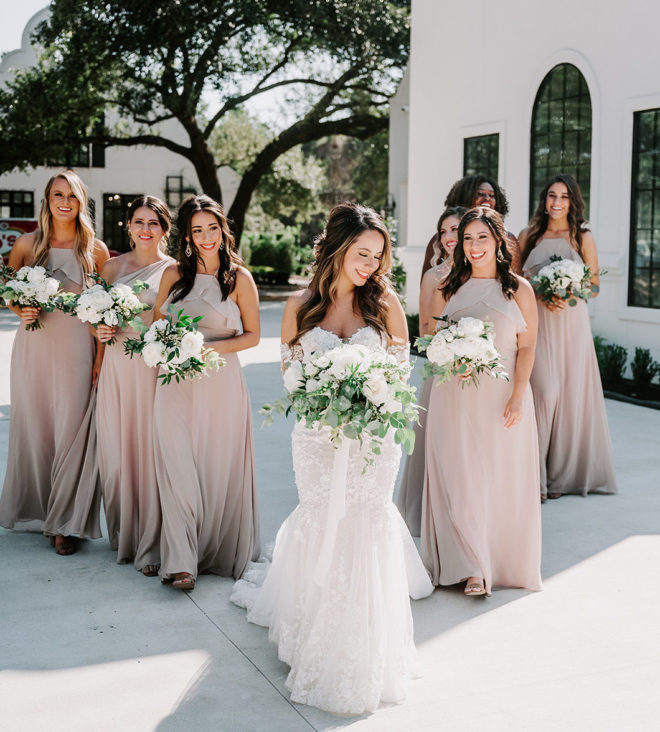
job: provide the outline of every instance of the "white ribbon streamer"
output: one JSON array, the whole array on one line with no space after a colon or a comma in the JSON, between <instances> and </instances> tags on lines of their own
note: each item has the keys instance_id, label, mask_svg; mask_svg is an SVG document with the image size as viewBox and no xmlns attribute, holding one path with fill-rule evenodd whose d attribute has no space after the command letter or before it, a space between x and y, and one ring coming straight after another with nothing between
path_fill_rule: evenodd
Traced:
<instances>
[{"instance_id":1,"label":"white ribbon streamer","mask_svg":"<svg viewBox=\"0 0 660 732\"><path fill-rule=\"evenodd\" d=\"M335 450L331 481L330 484L326 523L316 567L314 580L317 585L323 586L331 565L335 546L338 526L345 513L345 499L349 454L352 440L342 437L341 445Z\"/></svg>"}]
</instances>

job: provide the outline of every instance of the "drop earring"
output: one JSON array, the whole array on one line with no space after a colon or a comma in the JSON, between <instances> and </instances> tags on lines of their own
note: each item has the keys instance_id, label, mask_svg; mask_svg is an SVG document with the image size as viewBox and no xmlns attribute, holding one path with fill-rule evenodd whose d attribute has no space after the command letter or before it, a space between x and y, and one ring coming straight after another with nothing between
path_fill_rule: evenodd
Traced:
<instances>
[{"instance_id":1,"label":"drop earring","mask_svg":"<svg viewBox=\"0 0 660 732\"><path fill-rule=\"evenodd\" d=\"M184 252L187 258L192 256L192 249L190 245L190 242L188 242Z\"/></svg>"}]
</instances>

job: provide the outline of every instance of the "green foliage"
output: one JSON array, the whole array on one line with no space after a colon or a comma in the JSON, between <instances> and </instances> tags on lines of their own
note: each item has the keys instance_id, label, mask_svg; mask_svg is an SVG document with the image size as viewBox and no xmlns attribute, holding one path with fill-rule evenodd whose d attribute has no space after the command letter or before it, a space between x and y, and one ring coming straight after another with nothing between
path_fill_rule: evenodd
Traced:
<instances>
[{"instance_id":1,"label":"green foliage","mask_svg":"<svg viewBox=\"0 0 660 732\"><path fill-rule=\"evenodd\" d=\"M287 284L290 275L303 273L313 257L313 252L311 246L301 246L300 241L300 227L284 227L281 231L260 233L246 232L243 239L243 256L258 284Z\"/></svg>"},{"instance_id":2,"label":"green foliage","mask_svg":"<svg viewBox=\"0 0 660 732\"><path fill-rule=\"evenodd\" d=\"M352 183L355 194L356 200L377 210L382 210L387 206L388 186L389 152L389 130L385 129L367 140L351 140L351 151L356 164L351 176Z\"/></svg>"},{"instance_id":3,"label":"green foliage","mask_svg":"<svg viewBox=\"0 0 660 732\"><path fill-rule=\"evenodd\" d=\"M412 346L419 335L419 314L417 313L412 314L406 313L406 318L408 327L409 337Z\"/></svg>"},{"instance_id":4,"label":"green foliage","mask_svg":"<svg viewBox=\"0 0 660 732\"><path fill-rule=\"evenodd\" d=\"M620 381L623 377L626 366L628 356L627 349L621 345L607 343L605 338L598 336L594 336L594 344L600 372L603 382L610 383Z\"/></svg>"},{"instance_id":5,"label":"green foliage","mask_svg":"<svg viewBox=\"0 0 660 732\"><path fill-rule=\"evenodd\" d=\"M660 363L654 360L651 355L650 350L644 348L636 347L634 357L631 363L631 369L634 382L640 386L649 386L657 374L660 374Z\"/></svg>"},{"instance_id":6,"label":"green foliage","mask_svg":"<svg viewBox=\"0 0 660 732\"><path fill-rule=\"evenodd\" d=\"M231 155L246 160L237 194L229 212L238 240L253 193L281 155L303 144L339 133L364 140L387 127L388 101L396 89L407 59L409 40L409 0L208 0L166 0L156 3L130 3L125 0L51 0L51 16L38 28L35 39L41 54L36 67L19 70L0 93L0 138L4 141L0 171L41 164L43 160L61 157L62 151L82 143L165 148L191 161L204 192L222 200L212 136L220 123L250 100L265 94L279 94L286 113L283 128L237 148ZM222 149L233 149L236 129L229 126L214 142Z\"/></svg>"}]
</instances>

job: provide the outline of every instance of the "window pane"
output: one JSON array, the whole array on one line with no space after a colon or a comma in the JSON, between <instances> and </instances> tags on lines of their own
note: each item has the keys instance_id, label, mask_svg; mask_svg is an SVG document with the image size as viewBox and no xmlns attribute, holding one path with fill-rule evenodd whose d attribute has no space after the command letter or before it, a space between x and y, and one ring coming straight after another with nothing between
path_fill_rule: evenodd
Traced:
<instances>
[{"instance_id":1,"label":"window pane","mask_svg":"<svg viewBox=\"0 0 660 732\"><path fill-rule=\"evenodd\" d=\"M464 164L463 175L469 175L482 174L496 181L498 177L499 155L499 134L492 134L466 138L464 140Z\"/></svg>"},{"instance_id":2,"label":"window pane","mask_svg":"<svg viewBox=\"0 0 660 732\"><path fill-rule=\"evenodd\" d=\"M633 130L633 169L631 199L631 228L628 304L640 307L660 308L660 150L659 141L660 109L635 112Z\"/></svg>"},{"instance_id":3,"label":"window pane","mask_svg":"<svg viewBox=\"0 0 660 732\"><path fill-rule=\"evenodd\" d=\"M585 217L589 217L591 144L591 102L586 82L578 69L570 64L560 64L550 71L541 84L535 101L532 118L532 126L529 212L531 216L536 207L540 192L552 176L561 173L573 174L580 186L585 203Z\"/></svg>"}]
</instances>

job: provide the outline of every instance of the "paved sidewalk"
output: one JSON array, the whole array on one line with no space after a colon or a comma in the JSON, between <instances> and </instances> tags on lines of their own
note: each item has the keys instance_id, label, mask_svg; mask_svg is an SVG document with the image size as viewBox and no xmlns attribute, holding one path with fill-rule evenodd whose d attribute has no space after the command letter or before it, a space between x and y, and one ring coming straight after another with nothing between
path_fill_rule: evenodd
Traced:
<instances>
[{"instance_id":1,"label":"paved sidewalk","mask_svg":"<svg viewBox=\"0 0 660 732\"><path fill-rule=\"evenodd\" d=\"M39 534L16 534L0 529L0 729L9 731L244 731L290 732L350 728L354 732L427 730L631 731L658 730L660 723L660 582L660 412L607 401L620 493L616 496L566 497L544 505L544 592L534 593L512 590L498 591L489 599L465 598L459 591L443 590L412 604L423 677L412 683L406 704L381 708L373 715L357 718L338 717L290 703L284 685L287 669L267 640L267 630L246 623L243 611L228 603L232 580L202 575L189 596L138 574L131 565L117 565L105 539L86 543L74 557L58 557ZM280 395L279 330L282 302L262 304L263 343L242 357L251 393L254 418L263 544L273 540L278 526L296 504L288 436L292 425L281 418L271 428L260 430L259 405ZM0 473L4 475L8 436L9 356L17 318L0 309Z\"/></svg>"}]
</instances>

